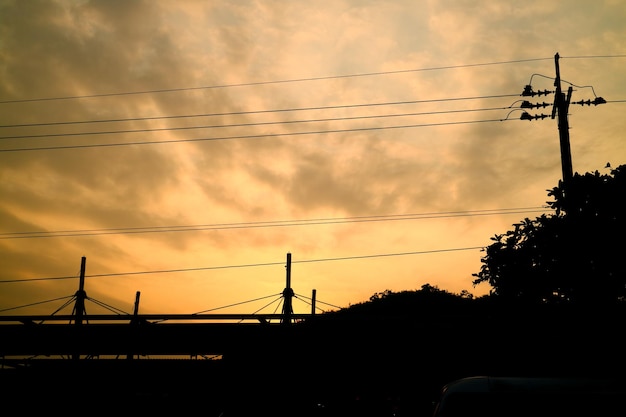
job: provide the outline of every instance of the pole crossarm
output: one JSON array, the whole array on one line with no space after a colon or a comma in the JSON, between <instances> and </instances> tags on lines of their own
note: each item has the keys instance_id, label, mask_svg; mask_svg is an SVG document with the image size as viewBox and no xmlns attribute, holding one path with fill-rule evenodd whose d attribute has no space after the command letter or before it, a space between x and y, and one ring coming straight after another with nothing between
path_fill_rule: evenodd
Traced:
<instances>
[{"instance_id":1,"label":"pole crossarm","mask_svg":"<svg viewBox=\"0 0 626 417\"><path fill-rule=\"evenodd\" d=\"M597 105L606 103L606 100L601 97L597 97L593 100L581 100L574 102L571 101L573 88L570 84L566 94L562 91L559 61L560 57L557 52L554 57L555 69L556 76L554 81L555 91L546 90L535 92L530 84L526 85L522 91L521 96L526 97L531 97L551 94L555 94L553 103L532 103L528 101L523 101L521 108L525 109L544 108L552 105L552 110L551 115L541 114L532 115L525 111L521 116L519 120L526 120L530 121L548 118L557 119L561 155L562 175L562 180L564 184L569 184L573 176L573 172L569 132L568 112L570 104L587 105Z\"/></svg>"}]
</instances>

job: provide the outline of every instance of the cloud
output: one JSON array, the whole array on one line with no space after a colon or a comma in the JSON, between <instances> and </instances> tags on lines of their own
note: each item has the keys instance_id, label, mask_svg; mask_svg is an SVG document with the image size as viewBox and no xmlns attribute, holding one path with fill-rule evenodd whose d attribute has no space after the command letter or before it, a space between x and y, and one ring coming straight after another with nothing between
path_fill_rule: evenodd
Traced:
<instances>
[{"instance_id":1,"label":"cloud","mask_svg":"<svg viewBox=\"0 0 626 417\"><path fill-rule=\"evenodd\" d=\"M622 54L625 10L619 2L544 2L394 1L321 1L267 2L40 1L0 2L0 150L19 148L69 148L0 153L0 208L3 231L109 230L118 228L251 223L283 220L443 212L540 205L561 176L556 121L519 121L520 110L511 112L529 78L536 89L552 88L555 52L562 53L562 78L576 85L575 99L592 98L595 93L618 100L626 97L620 59L577 59L579 55ZM185 232L118 234L75 238L3 239L0 256L7 260L2 279L64 275L87 255L91 272L102 273L262 262L271 257L282 259L286 250L311 259L479 245L517 220L509 217L489 220L472 217L441 222L401 222L228 229ZM354 303L386 288L418 287L428 278L466 289L479 259L459 256L458 269L448 269L455 261L416 259L373 267L362 265L312 268L300 279ZM90 289L112 299L129 299L140 284L165 306L184 309L166 297L168 290L182 295L188 287L187 302L206 305L205 292L215 302L234 295L233 285L252 296L251 278L266 285L276 279L275 272L222 272L173 280L92 280ZM575 170L599 169L609 159L616 167L625 152L620 135L624 123L617 103L603 107L571 107L572 148Z\"/></svg>"}]
</instances>

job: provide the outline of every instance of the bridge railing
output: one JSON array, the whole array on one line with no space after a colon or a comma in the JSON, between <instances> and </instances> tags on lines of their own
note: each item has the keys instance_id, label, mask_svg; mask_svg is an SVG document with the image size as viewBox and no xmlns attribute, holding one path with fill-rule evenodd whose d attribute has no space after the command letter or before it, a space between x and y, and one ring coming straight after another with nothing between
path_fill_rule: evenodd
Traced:
<instances>
[{"instance_id":1,"label":"bridge railing","mask_svg":"<svg viewBox=\"0 0 626 417\"><path fill-rule=\"evenodd\" d=\"M83 324L110 323L117 323L126 321L136 323L178 322L176 323L193 322L254 322L265 323L280 322L286 318L283 314L213 314L150 314L128 315L112 315L108 314L86 315L82 316ZM0 325L11 323L34 324L51 323L70 323L76 320L76 315L5 315L0 317ZM311 314L292 314L290 316L292 322L303 320L315 316Z\"/></svg>"}]
</instances>

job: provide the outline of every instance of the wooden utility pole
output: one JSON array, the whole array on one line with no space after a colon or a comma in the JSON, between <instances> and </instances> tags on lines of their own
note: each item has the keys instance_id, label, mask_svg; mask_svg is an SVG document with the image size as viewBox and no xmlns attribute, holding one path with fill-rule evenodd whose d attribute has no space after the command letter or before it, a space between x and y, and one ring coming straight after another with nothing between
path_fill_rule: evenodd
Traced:
<instances>
[{"instance_id":1,"label":"wooden utility pole","mask_svg":"<svg viewBox=\"0 0 626 417\"><path fill-rule=\"evenodd\" d=\"M571 86L568 89L567 96L562 92L561 83L559 61L559 54L555 53L555 69L556 73L555 84L556 89L551 118L553 119L558 115L558 125L560 144L562 171L563 181L564 185L569 184L573 176L572 160L571 153L569 133L568 113L572 92L573 90Z\"/></svg>"},{"instance_id":2,"label":"wooden utility pole","mask_svg":"<svg viewBox=\"0 0 626 417\"><path fill-rule=\"evenodd\" d=\"M562 171L562 181L564 192L568 188L573 176L572 158L571 153L569 133L568 113L570 104L586 105L590 106L592 104L595 106L606 103L605 99L597 96L592 100L583 100L571 102L573 88L571 84L567 91L567 95L562 91L560 70L559 63L560 56L557 52L554 58L556 75L554 83L556 88L551 117L553 119L557 118L558 122ZM530 97L552 94L554 92L546 90L534 92L530 84L525 86L521 96ZM550 116L543 114L535 114L534 116L524 111L520 119L529 121L543 119ZM524 101L521 106L522 109L544 108L549 105L547 102L534 104L528 101Z\"/></svg>"}]
</instances>

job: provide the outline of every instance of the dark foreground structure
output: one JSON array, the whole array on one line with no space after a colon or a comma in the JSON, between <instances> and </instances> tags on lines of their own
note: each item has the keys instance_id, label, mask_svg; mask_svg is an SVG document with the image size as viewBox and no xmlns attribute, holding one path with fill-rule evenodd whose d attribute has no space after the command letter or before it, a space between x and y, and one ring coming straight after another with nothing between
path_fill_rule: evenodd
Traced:
<instances>
[{"instance_id":1,"label":"dark foreground structure","mask_svg":"<svg viewBox=\"0 0 626 417\"><path fill-rule=\"evenodd\" d=\"M626 382L621 378L598 378L572 377L568 378L546 377L541 378L525 377L499 377L478 376L463 378L446 384L442 389L442 393L436 405L433 417L483 416L487 417L518 416L552 417L557 416L622 416L626 414Z\"/></svg>"},{"instance_id":2,"label":"dark foreground structure","mask_svg":"<svg viewBox=\"0 0 626 417\"><path fill-rule=\"evenodd\" d=\"M0 324L0 394L4 404L16 407L23 413L79 408L82 412L138 412L159 415L196 415L200 409L203 415L216 417L265 415L288 416L431 416L442 386L460 378L484 375L497 377L604 378L619 380L623 378L626 365L623 359L626 343L621 335L624 321L619 315L561 314L497 314L482 317L462 315L423 317L343 317L330 315L295 317L293 322L272 324L266 316L247 323L183 323L153 322L154 317L140 316L132 322L98 323L88 316L82 325L53 323L41 324L28 320Z\"/></svg>"}]
</instances>

